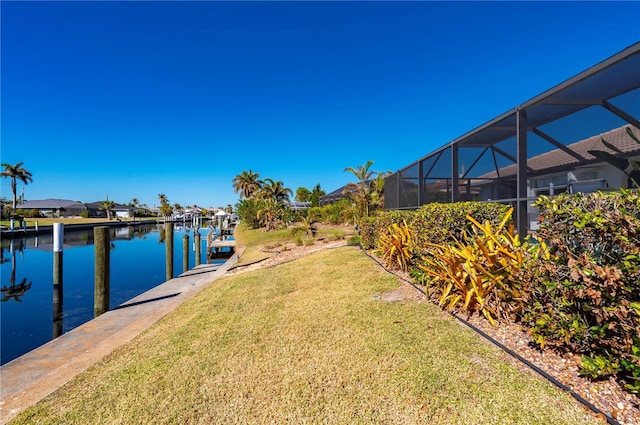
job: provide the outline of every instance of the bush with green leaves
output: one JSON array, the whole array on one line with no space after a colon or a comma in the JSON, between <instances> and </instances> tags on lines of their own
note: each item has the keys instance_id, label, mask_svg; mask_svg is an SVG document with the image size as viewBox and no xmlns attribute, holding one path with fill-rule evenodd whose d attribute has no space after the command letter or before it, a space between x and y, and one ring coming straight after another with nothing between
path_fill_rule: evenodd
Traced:
<instances>
[{"instance_id":1,"label":"bush with green leaves","mask_svg":"<svg viewBox=\"0 0 640 425\"><path fill-rule=\"evenodd\" d=\"M412 229L416 237L415 244L422 251L418 254L427 254L429 244L454 243L455 240L462 240L465 233L472 234L473 226L466 216L470 216L482 224L487 221L493 226L499 225L511 208L507 205L497 203L477 202L458 202L456 203L436 203L426 204L416 211L412 224Z\"/></svg>"},{"instance_id":2,"label":"bush with green leaves","mask_svg":"<svg viewBox=\"0 0 640 425\"><path fill-rule=\"evenodd\" d=\"M583 373L593 377L617 376L631 391L640 392L640 192L624 191L573 195L563 194L552 198L542 197L535 203L540 212L540 227L537 237L548 244L550 259L535 259L523 269L517 279L527 283L529 289L525 295L522 322L530 328L534 340L537 344L583 355Z\"/></svg>"}]
</instances>

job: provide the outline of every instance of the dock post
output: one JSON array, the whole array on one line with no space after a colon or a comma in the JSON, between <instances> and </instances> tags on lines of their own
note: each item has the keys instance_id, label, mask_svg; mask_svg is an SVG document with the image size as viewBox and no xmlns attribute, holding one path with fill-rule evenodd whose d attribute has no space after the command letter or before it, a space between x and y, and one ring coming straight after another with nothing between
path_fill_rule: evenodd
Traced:
<instances>
[{"instance_id":1,"label":"dock post","mask_svg":"<svg viewBox=\"0 0 640 425\"><path fill-rule=\"evenodd\" d=\"M165 233L166 255L166 281L173 279L173 259L174 247L173 240L173 232L174 228L173 223L167 222L165 224Z\"/></svg>"},{"instance_id":2,"label":"dock post","mask_svg":"<svg viewBox=\"0 0 640 425\"><path fill-rule=\"evenodd\" d=\"M198 230L196 229L194 236L195 246L195 265L197 266L201 264L201 236Z\"/></svg>"},{"instance_id":3,"label":"dock post","mask_svg":"<svg viewBox=\"0 0 640 425\"><path fill-rule=\"evenodd\" d=\"M108 226L99 226L94 228L95 264L94 308L94 317L97 317L109 310L110 296L110 231Z\"/></svg>"},{"instance_id":4,"label":"dock post","mask_svg":"<svg viewBox=\"0 0 640 425\"><path fill-rule=\"evenodd\" d=\"M63 251L64 229L64 223L54 223L53 226L53 321L52 334L53 338L56 338L62 334L63 326L62 327L63 311Z\"/></svg>"},{"instance_id":5,"label":"dock post","mask_svg":"<svg viewBox=\"0 0 640 425\"><path fill-rule=\"evenodd\" d=\"M186 233L183 237L183 273L188 271L189 269L189 237Z\"/></svg>"}]
</instances>

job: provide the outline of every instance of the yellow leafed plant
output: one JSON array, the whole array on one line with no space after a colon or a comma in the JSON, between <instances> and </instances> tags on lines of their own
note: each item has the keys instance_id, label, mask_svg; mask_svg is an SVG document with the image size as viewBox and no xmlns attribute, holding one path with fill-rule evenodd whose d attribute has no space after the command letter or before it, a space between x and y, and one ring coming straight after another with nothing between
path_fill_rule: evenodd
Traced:
<instances>
[{"instance_id":1,"label":"yellow leafed plant","mask_svg":"<svg viewBox=\"0 0 640 425\"><path fill-rule=\"evenodd\" d=\"M388 227L387 231L382 234L378 240L377 247L374 252L384 260L386 266L392 268L398 268L406 272L412 263L414 254L411 230L404 219L401 224L395 223Z\"/></svg>"},{"instance_id":2,"label":"yellow leafed plant","mask_svg":"<svg viewBox=\"0 0 640 425\"><path fill-rule=\"evenodd\" d=\"M464 311L471 313L480 312L495 326L497 318L508 316L510 308L509 303L517 303L522 297L522 286L510 278L524 263L523 253L524 249L510 219L513 212L512 207L498 226L492 226L488 221L482 224L468 214L467 219L473 224L473 234L463 234L463 241L456 239L452 245L430 244L431 249L428 255L423 257L421 267L431 278L429 291L438 296L438 303L448 309L456 308L461 304Z\"/></svg>"}]
</instances>

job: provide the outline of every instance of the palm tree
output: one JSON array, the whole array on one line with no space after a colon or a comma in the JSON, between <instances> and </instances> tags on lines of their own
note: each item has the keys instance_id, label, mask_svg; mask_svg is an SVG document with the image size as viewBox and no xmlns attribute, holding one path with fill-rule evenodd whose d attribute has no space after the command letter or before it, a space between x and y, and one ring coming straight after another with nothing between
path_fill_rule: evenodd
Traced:
<instances>
[{"instance_id":1,"label":"palm tree","mask_svg":"<svg viewBox=\"0 0 640 425\"><path fill-rule=\"evenodd\" d=\"M167 204L169 202L167 196L164 194L158 194L158 197L161 205Z\"/></svg>"},{"instance_id":2,"label":"palm tree","mask_svg":"<svg viewBox=\"0 0 640 425\"><path fill-rule=\"evenodd\" d=\"M262 188L263 182L259 180L259 173L254 173L250 170L248 171L242 171L242 173L234 177L233 181L234 193L240 193L241 198L247 199L251 198Z\"/></svg>"},{"instance_id":3,"label":"palm tree","mask_svg":"<svg viewBox=\"0 0 640 425\"><path fill-rule=\"evenodd\" d=\"M17 204L17 190L16 186L17 180L22 181L25 185L33 181L31 172L22 167L23 163L24 162L20 162L14 165L6 163L1 164L4 169L1 174L2 177L11 178L11 187L13 195L13 210L15 211Z\"/></svg>"},{"instance_id":4,"label":"palm tree","mask_svg":"<svg viewBox=\"0 0 640 425\"><path fill-rule=\"evenodd\" d=\"M361 165L356 168L350 167L345 167L344 172L348 171L354 174L358 180L358 182L345 185L344 191L356 204L364 217L368 217L371 200L371 189L369 181L375 173L369 170L374 161L368 160L365 164Z\"/></svg>"},{"instance_id":5,"label":"palm tree","mask_svg":"<svg viewBox=\"0 0 640 425\"><path fill-rule=\"evenodd\" d=\"M137 208L139 203L139 200L137 198L133 198L130 202L130 206L134 208Z\"/></svg>"},{"instance_id":6,"label":"palm tree","mask_svg":"<svg viewBox=\"0 0 640 425\"><path fill-rule=\"evenodd\" d=\"M289 196L293 193L291 189L285 187L283 181L274 181L268 178L264 180L264 182L261 191L262 196L266 198L274 199L277 203L289 202Z\"/></svg>"},{"instance_id":7,"label":"palm tree","mask_svg":"<svg viewBox=\"0 0 640 425\"><path fill-rule=\"evenodd\" d=\"M369 169L374 162L372 160L368 160L365 164L359 166L355 169L352 167L345 167L344 172L348 171L353 173L358 179L361 184L369 180L374 173L373 171L369 171Z\"/></svg>"},{"instance_id":8,"label":"palm tree","mask_svg":"<svg viewBox=\"0 0 640 425\"><path fill-rule=\"evenodd\" d=\"M100 203L100 205L99 209L102 210L106 211L107 219L111 221L111 211L115 206L115 201L105 200Z\"/></svg>"}]
</instances>

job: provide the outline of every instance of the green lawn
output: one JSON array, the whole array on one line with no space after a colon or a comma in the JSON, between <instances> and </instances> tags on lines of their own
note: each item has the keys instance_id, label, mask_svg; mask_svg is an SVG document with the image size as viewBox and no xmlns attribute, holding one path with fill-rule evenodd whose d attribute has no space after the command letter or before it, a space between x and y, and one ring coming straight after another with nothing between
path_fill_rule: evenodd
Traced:
<instances>
[{"instance_id":1,"label":"green lawn","mask_svg":"<svg viewBox=\"0 0 640 425\"><path fill-rule=\"evenodd\" d=\"M601 424L569 396L531 373L522 374L507 361L506 355L428 303L406 302L387 303L374 296L396 288L399 282L354 246L321 251L287 264L219 279L134 340L118 350L44 400L16 417L11 424L188 424L545 424Z\"/></svg>"}]
</instances>

